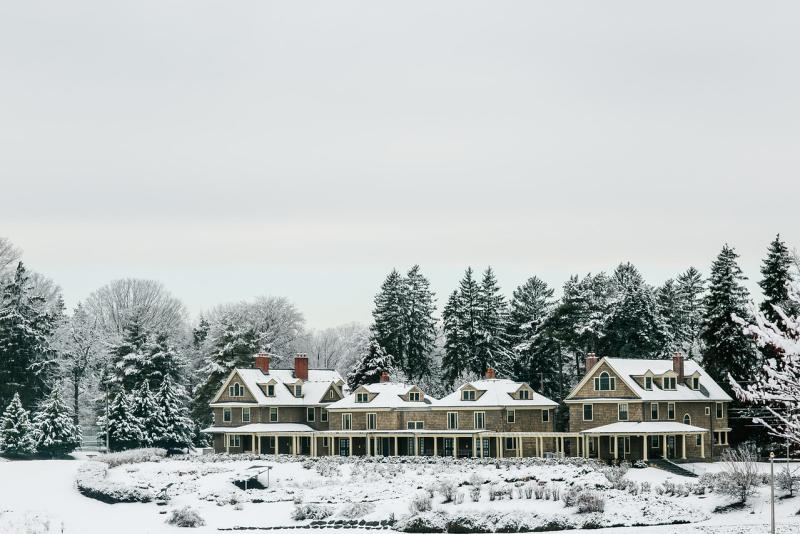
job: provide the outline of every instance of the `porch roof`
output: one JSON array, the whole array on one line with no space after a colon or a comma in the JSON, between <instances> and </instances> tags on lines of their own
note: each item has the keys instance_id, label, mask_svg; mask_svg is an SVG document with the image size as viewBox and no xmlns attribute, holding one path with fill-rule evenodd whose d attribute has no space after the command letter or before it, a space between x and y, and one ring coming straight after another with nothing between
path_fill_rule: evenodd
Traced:
<instances>
[{"instance_id":1,"label":"porch roof","mask_svg":"<svg viewBox=\"0 0 800 534\"><path fill-rule=\"evenodd\" d=\"M707 432L708 430L703 428L676 422L652 421L646 422L619 422L601 426L581 431L581 434L596 435L611 435L615 434L638 435L663 434L694 434Z\"/></svg>"},{"instance_id":2,"label":"porch roof","mask_svg":"<svg viewBox=\"0 0 800 534\"><path fill-rule=\"evenodd\" d=\"M285 423L253 423L234 427L209 427L202 430L203 433L243 434L264 433L274 434L279 433L284 433L288 434L295 433L311 433L316 431L308 426L303 424Z\"/></svg>"}]
</instances>

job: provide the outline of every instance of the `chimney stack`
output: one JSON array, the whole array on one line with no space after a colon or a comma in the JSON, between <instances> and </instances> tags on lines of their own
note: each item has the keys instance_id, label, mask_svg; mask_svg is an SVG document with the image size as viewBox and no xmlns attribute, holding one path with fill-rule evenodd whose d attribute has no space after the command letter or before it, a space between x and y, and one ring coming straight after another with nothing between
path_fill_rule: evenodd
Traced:
<instances>
[{"instance_id":1,"label":"chimney stack","mask_svg":"<svg viewBox=\"0 0 800 534\"><path fill-rule=\"evenodd\" d=\"M672 359L673 361L673 371L678 375L677 379L678 383L684 380L684 360L683 356L681 352L675 352Z\"/></svg>"},{"instance_id":2,"label":"chimney stack","mask_svg":"<svg viewBox=\"0 0 800 534\"><path fill-rule=\"evenodd\" d=\"M390 381L390 376L388 372L387 371L383 371L381 372L380 381L381 383L385 383Z\"/></svg>"},{"instance_id":3,"label":"chimney stack","mask_svg":"<svg viewBox=\"0 0 800 534\"><path fill-rule=\"evenodd\" d=\"M265 374L269 374L269 368L270 358L268 354L262 352L255 355L255 367L260 370Z\"/></svg>"},{"instance_id":4,"label":"chimney stack","mask_svg":"<svg viewBox=\"0 0 800 534\"><path fill-rule=\"evenodd\" d=\"M295 378L300 379L304 381L308 381L308 377L309 365L308 358L306 353L298 353L295 358L294 365L294 374Z\"/></svg>"},{"instance_id":5,"label":"chimney stack","mask_svg":"<svg viewBox=\"0 0 800 534\"><path fill-rule=\"evenodd\" d=\"M598 360L596 354L593 352L588 352L585 358L585 372L588 373L596 364Z\"/></svg>"},{"instance_id":6,"label":"chimney stack","mask_svg":"<svg viewBox=\"0 0 800 534\"><path fill-rule=\"evenodd\" d=\"M486 369L485 378L490 380L496 378L496 374L494 369L490 367Z\"/></svg>"}]
</instances>

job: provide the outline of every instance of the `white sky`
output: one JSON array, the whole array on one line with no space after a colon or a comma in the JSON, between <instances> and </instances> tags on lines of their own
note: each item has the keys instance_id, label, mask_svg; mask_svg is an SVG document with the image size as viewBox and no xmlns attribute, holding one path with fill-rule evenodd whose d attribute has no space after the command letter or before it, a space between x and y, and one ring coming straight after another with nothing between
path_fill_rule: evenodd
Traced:
<instances>
[{"instance_id":1,"label":"white sky","mask_svg":"<svg viewBox=\"0 0 800 534\"><path fill-rule=\"evenodd\" d=\"M137 1L7 2L0 4L0 232L25 249L27 263L61 283L70 306L111 279L128 276L157 278L196 313L217 303L265 294L287 295L303 310L313 328L368 319L374 293L390 268L421 264L443 303L467 266L493 265L507 293L532 273L559 287L570 274L609 269L629 259L655 284L693 264L705 273L725 240L736 246L754 289L763 252L776 232L800 247L800 86L798 2L535 2L404 1L400 2Z\"/></svg>"}]
</instances>

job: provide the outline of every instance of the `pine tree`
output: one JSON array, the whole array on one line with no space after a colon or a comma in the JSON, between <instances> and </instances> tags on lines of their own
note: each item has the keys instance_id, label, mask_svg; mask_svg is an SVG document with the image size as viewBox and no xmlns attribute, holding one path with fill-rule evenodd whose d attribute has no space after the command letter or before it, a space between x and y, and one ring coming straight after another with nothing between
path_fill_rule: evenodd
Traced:
<instances>
[{"instance_id":1,"label":"pine tree","mask_svg":"<svg viewBox=\"0 0 800 534\"><path fill-rule=\"evenodd\" d=\"M356 366L347 377L348 385L352 389L364 384L379 383L382 372L387 372L391 374L393 370L391 359L380 344L373 337L368 337L363 341L361 352L361 356Z\"/></svg>"},{"instance_id":2,"label":"pine tree","mask_svg":"<svg viewBox=\"0 0 800 534\"><path fill-rule=\"evenodd\" d=\"M375 339L390 357L393 366L402 368L405 358L405 348L407 344L406 334L404 326L406 321L405 313L406 281L397 270L393 269L382 284L379 292L374 299L375 307L373 311L373 324L371 328Z\"/></svg>"},{"instance_id":3,"label":"pine tree","mask_svg":"<svg viewBox=\"0 0 800 534\"><path fill-rule=\"evenodd\" d=\"M76 424L70 409L62 399L58 389L54 388L51 394L41 405L33 420L38 452L54 457L67 455L81 445L81 431L80 426Z\"/></svg>"},{"instance_id":4,"label":"pine tree","mask_svg":"<svg viewBox=\"0 0 800 534\"><path fill-rule=\"evenodd\" d=\"M770 244L767 256L763 261L761 269L762 279L759 283L763 293L764 299L760 305L761 310L768 320L781 326L781 320L774 307L782 308L790 317L797 313L797 304L789 299L788 285L791 280L791 274L792 258L790 252L778 234Z\"/></svg>"},{"instance_id":5,"label":"pine tree","mask_svg":"<svg viewBox=\"0 0 800 534\"><path fill-rule=\"evenodd\" d=\"M56 366L53 360L49 340L56 326L57 316L48 311L45 297L36 294L23 263L19 262L14 277L10 278L3 284L0 299L0 403L7 404L18 391L24 404L33 405L48 392L47 383L50 374Z\"/></svg>"},{"instance_id":6,"label":"pine tree","mask_svg":"<svg viewBox=\"0 0 800 534\"><path fill-rule=\"evenodd\" d=\"M124 326L122 338L119 343L111 347L110 351L113 374L112 379L113 386L116 391L122 390L131 390L137 387L142 379L142 371L147 357L144 349L148 335L138 317L134 315Z\"/></svg>"},{"instance_id":7,"label":"pine tree","mask_svg":"<svg viewBox=\"0 0 800 534\"><path fill-rule=\"evenodd\" d=\"M510 344L506 335L508 324L508 308L505 298L502 294L492 268L488 267L484 273L481 283L479 294L480 305L479 340L477 351L477 357L473 362L473 371L483 373L491 366L496 369L506 367L511 357Z\"/></svg>"},{"instance_id":8,"label":"pine tree","mask_svg":"<svg viewBox=\"0 0 800 534\"><path fill-rule=\"evenodd\" d=\"M100 424L101 428L100 437L105 438L107 432L111 451L120 451L138 447L144 439L140 420L134 415L133 402L129 395L123 391L119 391L110 406L108 417L100 417Z\"/></svg>"},{"instance_id":9,"label":"pine tree","mask_svg":"<svg viewBox=\"0 0 800 534\"><path fill-rule=\"evenodd\" d=\"M29 413L23 406L19 394L15 393L0 419L0 452L7 456L20 457L34 454L36 450L36 441L35 430L30 421Z\"/></svg>"},{"instance_id":10,"label":"pine tree","mask_svg":"<svg viewBox=\"0 0 800 534\"><path fill-rule=\"evenodd\" d=\"M167 374L156 396L156 400L162 421L162 433L155 441L156 445L169 450L186 448L191 446L193 435L193 425L188 413L187 405L184 401L185 395L181 387L172 381L171 377Z\"/></svg>"},{"instance_id":11,"label":"pine tree","mask_svg":"<svg viewBox=\"0 0 800 534\"><path fill-rule=\"evenodd\" d=\"M414 381L431 375L432 363L431 359L434 348L436 333L436 322L434 318L434 294L430 289L430 283L422 274L417 264L408 271L405 282L405 294L402 301L404 309L403 339L407 345L404 350L405 358L403 362L402 369L409 380Z\"/></svg>"},{"instance_id":12,"label":"pine tree","mask_svg":"<svg viewBox=\"0 0 800 534\"><path fill-rule=\"evenodd\" d=\"M677 277L677 288L680 301L680 309L683 314L681 321L685 336L682 349L688 357L699 357L703 350L701 337L704 321L704 301L705 283L699 271L693 267L691 267Z\"/></svg>"},{"instance_id":13,"label":"pine tree","mask_svg":"<svg viewBox=\"0 0 800 534\"><path fill-rule=\"evenodd\" d=\"M457 290L452 292L443 310L444 354L442 361L442 378L450 386L468 367L468 363L464 357L467 350L461 330L463 319L459 293Z\"/></svg>"},{"instance_id":14,"label":"pine tree","mask_svg":"<svg viewBox=\"0 0 800 534\"><path fill-rule=\"evenodd\" d=\"M751 376L757 362L752 342L742 334L742 327L732 318L735 316L749 322L753 320L747 309L749 293L742 283L746 279L736 261L738 257L734 249L725 244L722 250L712 265L708 293L705 300L704 328L702 338L706 347L703 360L705 369L715 381L729 390L728 373L736 380L741 381Z\"/></svg>"},{"instance_id":15,"label":"pine tree","mask_svg":"<svg viewBox=\"0 0 800 534\"><path fill-rule=\"evenodd\" d=\"M95 319L91 318L83 306L79 303L76 307L72 316L60 325L56 336L57 350L61 369L60 374L68 379L72 396L74 424L79 425L79 414L81 406L81 395L85 390L88 382L96 370L98 362L98 357L101 352L100 338Z\"/></svg>"},{"instance_id":16,"label":"pine tree","mask_svg":"<svg viewBox=\"0 0 800 534\"><path fill-rule=\"evenodd\" d=\"M663 285L656 290L656 294L659 312L664 322L666 331L665 350L671 352L682 350L688 334L684 320L686 314L683 308L683 304L678 285L673 279L668 279Z\"/></svg>"},{"instance_id":17,"label":"pine tree","mask_svg":"<svg viewBox=\"0 0 800 534\"><path fill-rule=\"evenodd\" d=\"M152 394L148 381L144 380L138 388L132 392L133 402L133 415L139 420L142 433L142 439L141 446L151 446L156 443L165 432L165 427L164 416L158 403L156 396Z\"/></svg>"},{"instance_id":18,"label":"pine tree","mask_svg":"<svg viewBox=\"0 0 800 534\"><path fill-rule=\"evenodd\" d=\"M555 305L553 297L554 290L538 277L530 277L522 286L515 289L511 300L507 336L512 346L513 356L509 370L500 369L514 380L520 380L530 384L539 383L540 392L544 391L544 376L549 381L558 374L558 361L544 350L548 340L545 333L546 322L552 315Z\"/></svg>"}]
</instances>

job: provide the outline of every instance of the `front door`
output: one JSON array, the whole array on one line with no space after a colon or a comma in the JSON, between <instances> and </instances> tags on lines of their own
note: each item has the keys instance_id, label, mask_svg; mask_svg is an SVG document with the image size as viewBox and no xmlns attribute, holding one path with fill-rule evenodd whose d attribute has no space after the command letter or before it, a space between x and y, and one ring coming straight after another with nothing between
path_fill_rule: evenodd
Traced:
<instances>
[{"instance_id":1,"label":"front door","mask_svg":"<svg viewBox=\"0 0 800 534\"><path fill-rule=\"evenodd\" d=\"M675 451L676 443L675 436L669 435L671 436L667 436L667 458L676 458L676 449Z\"/></svg>"},{"instance_id":2,"label":"front door","mask_svg":"<svg viewBox=\"0 0 800 534\"><path fill-rule=\"evenodd\" d=\"M339 443L339 455L342 456L349 456L349 439L345 438L338 439Z\"/></svg>"}]
</instances>

